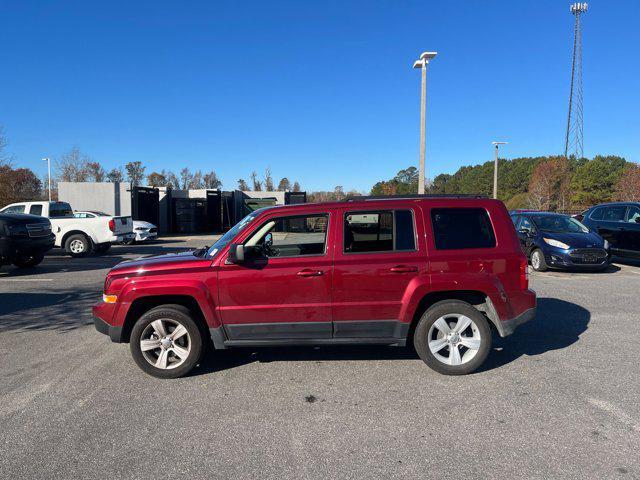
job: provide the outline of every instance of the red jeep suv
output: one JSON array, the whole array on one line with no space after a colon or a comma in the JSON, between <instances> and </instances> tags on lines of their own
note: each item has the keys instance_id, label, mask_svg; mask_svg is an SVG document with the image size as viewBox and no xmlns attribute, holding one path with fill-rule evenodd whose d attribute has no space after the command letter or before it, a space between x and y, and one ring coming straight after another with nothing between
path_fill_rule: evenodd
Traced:
<instances>
[{"instance_id":1,"label":"red jeep suv","mask_svg":"<svg viewBox=\"0 0 640 480\"><path fill-rule=\"evenodd\" d=\"M412 343L421 359L432 369L443 374L467 374L479 368L490 351L493 330L504 337L535 316L536 296L528 287L527 262L508 213L501 201L472 197L417 196L402 198L363 197L339 203L307 204L263 208L248 215L209 248L122 262L108 273L104 286L103 301L93 307L96 329L117 342L129 342L132 356L141 369L155 377L172 378L185 375L197 364L206 348L223 349L234 347L345 344L375 344L401 346Z\"/></svg>"}]
</instances>

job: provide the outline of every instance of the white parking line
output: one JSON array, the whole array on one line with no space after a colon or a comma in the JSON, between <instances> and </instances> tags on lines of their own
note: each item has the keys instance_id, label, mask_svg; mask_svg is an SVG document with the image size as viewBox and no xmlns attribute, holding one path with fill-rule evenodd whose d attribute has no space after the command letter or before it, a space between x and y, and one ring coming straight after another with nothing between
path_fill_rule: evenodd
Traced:
<instances>
[{"instance_id":1,"label":"white parking line","mask_svg":"<svg viewBox=\"0 0 640 480\"><path fill-rule=\"evenodd\" d=\"M14 278L10 278L0 277L0 281L7 282L27 282L48 281L53 281L53 279L47 278L39 279L41 278L32 278L24 279Z\"/></svg>"}]
</instances>

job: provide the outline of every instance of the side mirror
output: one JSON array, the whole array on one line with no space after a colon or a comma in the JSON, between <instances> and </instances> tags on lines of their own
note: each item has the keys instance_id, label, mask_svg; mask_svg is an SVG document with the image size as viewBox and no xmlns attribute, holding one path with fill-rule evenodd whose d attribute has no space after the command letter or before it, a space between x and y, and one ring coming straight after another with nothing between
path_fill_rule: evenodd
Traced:
<instances>
[{"instance_id":1,"label":"side mirror","mask_svg":"<svg viewBox=\"0 0 640 480\"><path fill-rule=\"evenodd\" d=\"M521 228L519 231L519 233L526 235L530 235L531 233L531 231L527 228Z\"/></svg>"},{"instance_id":2,"label":"side mirror","mask_svg":"<svg viewBox=\"0 0 640 480\"><path fill-rule=\"evenodd\" d=\"M227 260L229 263L236 264L240 264L244 263L245 259L245 252L244 245L240 244L231 244L228 255Z\"/></svg>"},{"instance_id":3,"label":"side mirror","mask_svg":"<svg viewBox=\"0 0 640 480\"><path fill-rule=\"evenodd\" d=\"M272 246L273 242L273 238L272 233L267 233L264 238L263 242L265 246Z\"/></svg>"},{"instance_id":4,"label":"side mirror","mask_svg":"<svg viewBox=\"0 0 640 480\"><path fill-rule=\"evenodd\" d=\"M635 223L640 223L640 216L638 217L635 218Z\"/></svg>"}]
</instances>

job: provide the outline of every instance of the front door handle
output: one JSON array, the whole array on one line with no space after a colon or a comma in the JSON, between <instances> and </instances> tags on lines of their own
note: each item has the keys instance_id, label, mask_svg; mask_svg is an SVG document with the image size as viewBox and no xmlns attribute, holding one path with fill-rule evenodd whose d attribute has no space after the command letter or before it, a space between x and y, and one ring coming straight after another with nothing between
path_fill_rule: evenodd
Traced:
<instances>
[{"instance_id":1,"label":"front door handle","mask_svg":"<svg viewBox=\"0 0 640 480\"><path fill-rule=\"evenodd\" d=\"M299 271L297 274L298 277L309 277L320 276L324 274L324 272L323 271L315 270L306 269Z\"/></svg>"},{"instance_id":2,"label":"front door handle","mask_svg":"<svg viewBox=\"0 0 640 480\"><path fill-rule=\"evenodd\" d=\"M393 273L404 273L417 272L419 269L415 266L398 265L398 266L391 267L389 270Z\"/></svg>"}]
</instances>

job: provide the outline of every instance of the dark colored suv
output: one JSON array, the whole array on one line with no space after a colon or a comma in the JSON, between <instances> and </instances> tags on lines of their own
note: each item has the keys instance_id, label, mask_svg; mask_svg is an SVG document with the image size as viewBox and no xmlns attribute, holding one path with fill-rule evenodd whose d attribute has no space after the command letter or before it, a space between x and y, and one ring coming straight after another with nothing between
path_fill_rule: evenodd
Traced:
<instances>
[{"instance_id":1,"label":"dark colored suv","mask_svg":"<svg viewBox=\"0 0 640 480\"><path fill-rule=\"evenodd\" d=\"M0 213L0 266L4 264L12 264L22 268L33 267L42 262L45 253L54 247L55 236L52 232L50 221L46 218L33 215L15 214L6 214Z\"/></svg>"},{"instance_id":2,"label":"dark colored suv","mask_svg":"<svg viewBox=\"0 0 640 480\"><path fill-rule=\"evenodd\" d=\"M576 218L603 237L609 243L611 254L623 257L640 258L640 202L617 202L597 205L581 213Z\"/></svg>"},{"instance_id":3,"label":"dark colored suv","mask_svg":"<svg viewBox=\"0 0 640 480\"><path fill-rule=\"evenodd\" d=\"M197 364L207 344L215 349L277 345L375 344L401 346L411 343L428 366L443 374L467 374L478 368L489 354L493 330L503 337L512 333L518 325L535 318L536 294L528 288L527 264L508 213L501 201L473 198L420 198L363 199L337 203L294 205L264 208L250 213L212 246L195 251L124 262L111 269L105 281L103 301L93 307L96 329L117 342L129 342L133 359L147 373L165 379L184 375Z\"/></svg>"}]
</instances>

